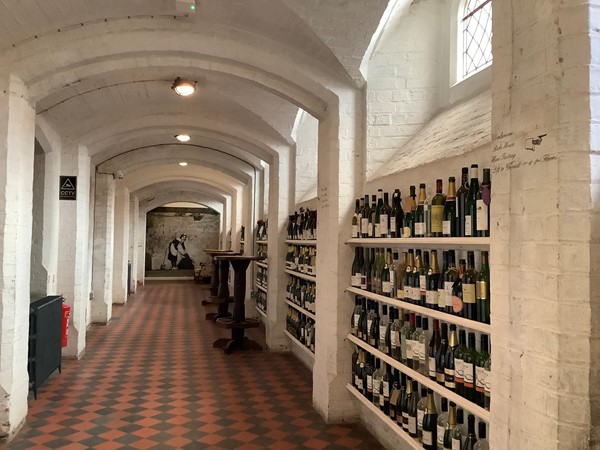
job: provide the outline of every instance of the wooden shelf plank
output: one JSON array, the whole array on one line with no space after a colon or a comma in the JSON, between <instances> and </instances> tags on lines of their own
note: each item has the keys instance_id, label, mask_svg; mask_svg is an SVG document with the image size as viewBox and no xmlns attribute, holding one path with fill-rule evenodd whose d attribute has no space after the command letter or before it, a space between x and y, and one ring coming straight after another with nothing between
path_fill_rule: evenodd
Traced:
<instances>
[{"instance_id":1,"label":"wooden shelf plank","mask_svg":"<svg viewBox=\"0 0 600 450\"><path fill-rule=\"evenodd\" d=\"M260 290L266 293L268 293L267 288L264 287L258 284L255 284L256 287Z\"/></svg>"},{"instance_id":2,"label":"wooden shelf plank","mask_svg":"<svg viewBox=\"0 0 600 450\"><path fill-rule=\"evenodd\" d=\"M286 330L283 330L284 334L289 337L292 342L303 350L308 356L314 360L315 354L311 351L299 341L290 333Z\"/></svg>"},{"instance_id":3,"label":"wooden shelf plank","mask_svg":"<svg viewBox=\"0 0 600 450\"><path fill-rule=\"evenodd\" d=\"M312 246L316 246L317 242L317 240L285 240L286 245L287 244L298 245Z\"/></svg>"},{"instance_id":4,"label":"wooden shelf plank","mask_svg":"<svg viewBox=\"0 0 600 450\"><path fill-rule=\"evenodd\" d=\"M309 281L317 283L316 282L316 276L313 276L304 274L287 269L285 269L285 273L289 274L289 275L293 276Z\"/></svg>"},{"instance_id":5,"label":"wooden shelf plank","mask_svg":"<svg viewBox=\"0 0 600 450\"><path fill-rule=\"evenodd\" d=\"M316 315L301 307L286 299L286 300L283 301L287 304L300 312L310 318L316 322Z\"/></svg>"},{"instance_id":6,"label":"wooden shelf plank","mask_svg":"<svg viewBox=\"0 0 600 450\"><path fill-rule=\"evenodd\" d=\"M427 377L406 366L400 362L392 358L364 342L353 335L349 333L347 339L389 365L401 371L412 379L429 388L440 395L455 403L459 406L475 415L485 422L490 423L490 412L462 397Z\"/></svg>"},{"instance_id":7,"label":"wooden shelf plank","mask_svg":"<svg viewBox=\"0 0 600 450\"><path fill-rule=\"evenodd\" d=\"M257 244L267 245L268 243L268 241L266 240L257 240L256 243Z\"/></svg>"},{"instance_id":8,"label":"wooden shelf plank","mask_svg":"<svg viewBox=\"0 0 600 450\"><path fill-rule=\"evenodd\" d=\"M390 247L421 248L425 247L432 248L443 248L458 249L469 248L469 249L490 247L490 238L472 237L473 238L455 237L439 238L352 238L347 240L346 244L350 245L368 247Z\"/></svg>"},{"instance_id":9,"label":"wooden shelf plank","mask_svg":"<svg viewBox=\"0 0 600 450\"><path fill-rule=\"evenodd\" d=\"M394 421L387 416L378 408L365 397L355 388L351 384L347 384L346 387L368 410L372 414L376 416L386 424L396 435L400 439L408 445L410 449L423 450L423 446L417 440L413 438L407 433Z\"/></svg>"},{"instance_id":10,"label":"wooden shelf plank","mask_svg":"<svg viewBox=\"0 0 600 450\"><path fill-rule=\"evenodd\" d=\"M491 334L491 328L490 324L478 322L435 310L416 305L388 297L376 294L354 287L347 287L345 291L358 295L380 302L384 303L430 317L462 327L481 332L487 334Z\"/></svg>"},{"instance_id":11,"label":"wooden shelf plank","mask_svg":"<svg viewBox=\"0 0 600 450\"><path fill-rule=\"evenodd\" d=\"M255 263L257 266L268 270L268 265L259 261L255 261Z\"/></svg>"}]
</instances>

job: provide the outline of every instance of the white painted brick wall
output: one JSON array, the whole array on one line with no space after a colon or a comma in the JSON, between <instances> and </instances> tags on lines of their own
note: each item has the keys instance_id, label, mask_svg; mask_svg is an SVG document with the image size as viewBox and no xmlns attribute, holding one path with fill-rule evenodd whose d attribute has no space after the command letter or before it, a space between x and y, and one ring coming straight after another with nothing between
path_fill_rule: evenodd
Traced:
<instances>
[{"instance_id":1,"label":"white painted brick wall","mask_svg":"<svg viewBox=\"0 0 600 450\"><path fill-rule=\"evenodd\" d=\"M317 161L318 139L318 120L308 114L304 113L297 130L296 146L295 177L295 204L307 198L311 198L316 196L317 182Z\"/></svg>"},{"instance_id":2,"label":"white painted brick wall","mask_svg":"<svg viewBox=\"0 0 600 450\"><path fill-rule=\"evenodd\" d=\"M129 217L130 195L122 180L117 180L115 189L114 240L113 263L113 304L125 304L127 301L127 271L129 242Z\"/></svg>"}]
</instances>

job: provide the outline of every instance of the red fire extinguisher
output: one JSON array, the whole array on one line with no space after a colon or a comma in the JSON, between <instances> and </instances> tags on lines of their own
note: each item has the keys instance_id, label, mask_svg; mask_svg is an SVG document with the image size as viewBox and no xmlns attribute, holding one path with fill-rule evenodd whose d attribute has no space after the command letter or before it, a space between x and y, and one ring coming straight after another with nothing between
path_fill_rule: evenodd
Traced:
<instances>
[{"instance_id":1,"label":"red fire extinguisher","mask_svg":"<svg viewBox=\"0 0 600 450\"><path fill-rule=\"evenodd\" d=\"M63 348L67 347L68 339L68 327L71 310L71 307L63 301L62 306L62 325L61 344Z\"/></svg>"}]
</instances>

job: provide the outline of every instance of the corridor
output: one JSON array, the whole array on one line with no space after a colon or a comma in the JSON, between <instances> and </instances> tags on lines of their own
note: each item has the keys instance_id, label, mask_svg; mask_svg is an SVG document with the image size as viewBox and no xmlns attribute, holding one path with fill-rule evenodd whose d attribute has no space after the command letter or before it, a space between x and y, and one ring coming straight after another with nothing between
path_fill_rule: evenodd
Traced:
<instances>
[{"instance_id":1,"label":"corridor","mask_svg":"<svg viewBox=\"0 0 600 450\"><path fill-rule=\"evenodd\" d=\"M4 446L9 450L36 448L61 449L173 449L177 448L194 449L214 448L233 449L351 448L377 449L380 445L359 425L327 426L312 406L311 387L313 375L290 354L275 354L267 352L237 353L229 356L211 347L212 342L228 333L203 320L205 313L213 309L199 304L206 292L191 282L153 282L140 289L124 307L115 307L109 327L95 326L89 330L85 356L80 360L63 360L62 374L56 374L38 391L38 400L29 399L29 411L26 424L12 441ZM264 342L263 331L250 330L252 339Z\"/></svg>"}]
</instances>

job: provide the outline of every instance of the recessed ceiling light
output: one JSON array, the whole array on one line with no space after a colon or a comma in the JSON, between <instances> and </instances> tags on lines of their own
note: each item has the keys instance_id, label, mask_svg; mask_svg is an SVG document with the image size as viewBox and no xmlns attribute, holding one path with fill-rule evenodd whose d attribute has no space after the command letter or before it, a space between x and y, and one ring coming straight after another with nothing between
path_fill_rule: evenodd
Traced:
<instances>
[{"instance_id":1,"label":"recessed ceiling light","mask_svg":"<svg viewBox=\"0 0 600 450\"><path fill-rule=\"evenodd\" d=\"M187 142L191 140L191 138L189 135L185 134L177 134L179 135L175 135L175 137L178 141L183 142Z\"/></svg>"},{"instance_id":2,"label":"recessed ceiling light","mask_svg":"<svg viewBox=\"0 0 600 450\"><path fill-rule=\"evenodd\" d=\"M197 82L196 81L182 80L181 78L177 77L174 81L172 88L178 95L183 96L188 96L193 94L196 90L196 86Z\"/></svg>"},{"instance_id":3,"label":"recessed ceiling light","mask_svg":"<svg viewBox=\"0 0 600 450\"><path fill-rule=\"evenodd\" d=\"M189 164L186 162L179 162L179 165L183 167L187 166Z\"/></svg>"}]
</instances>

